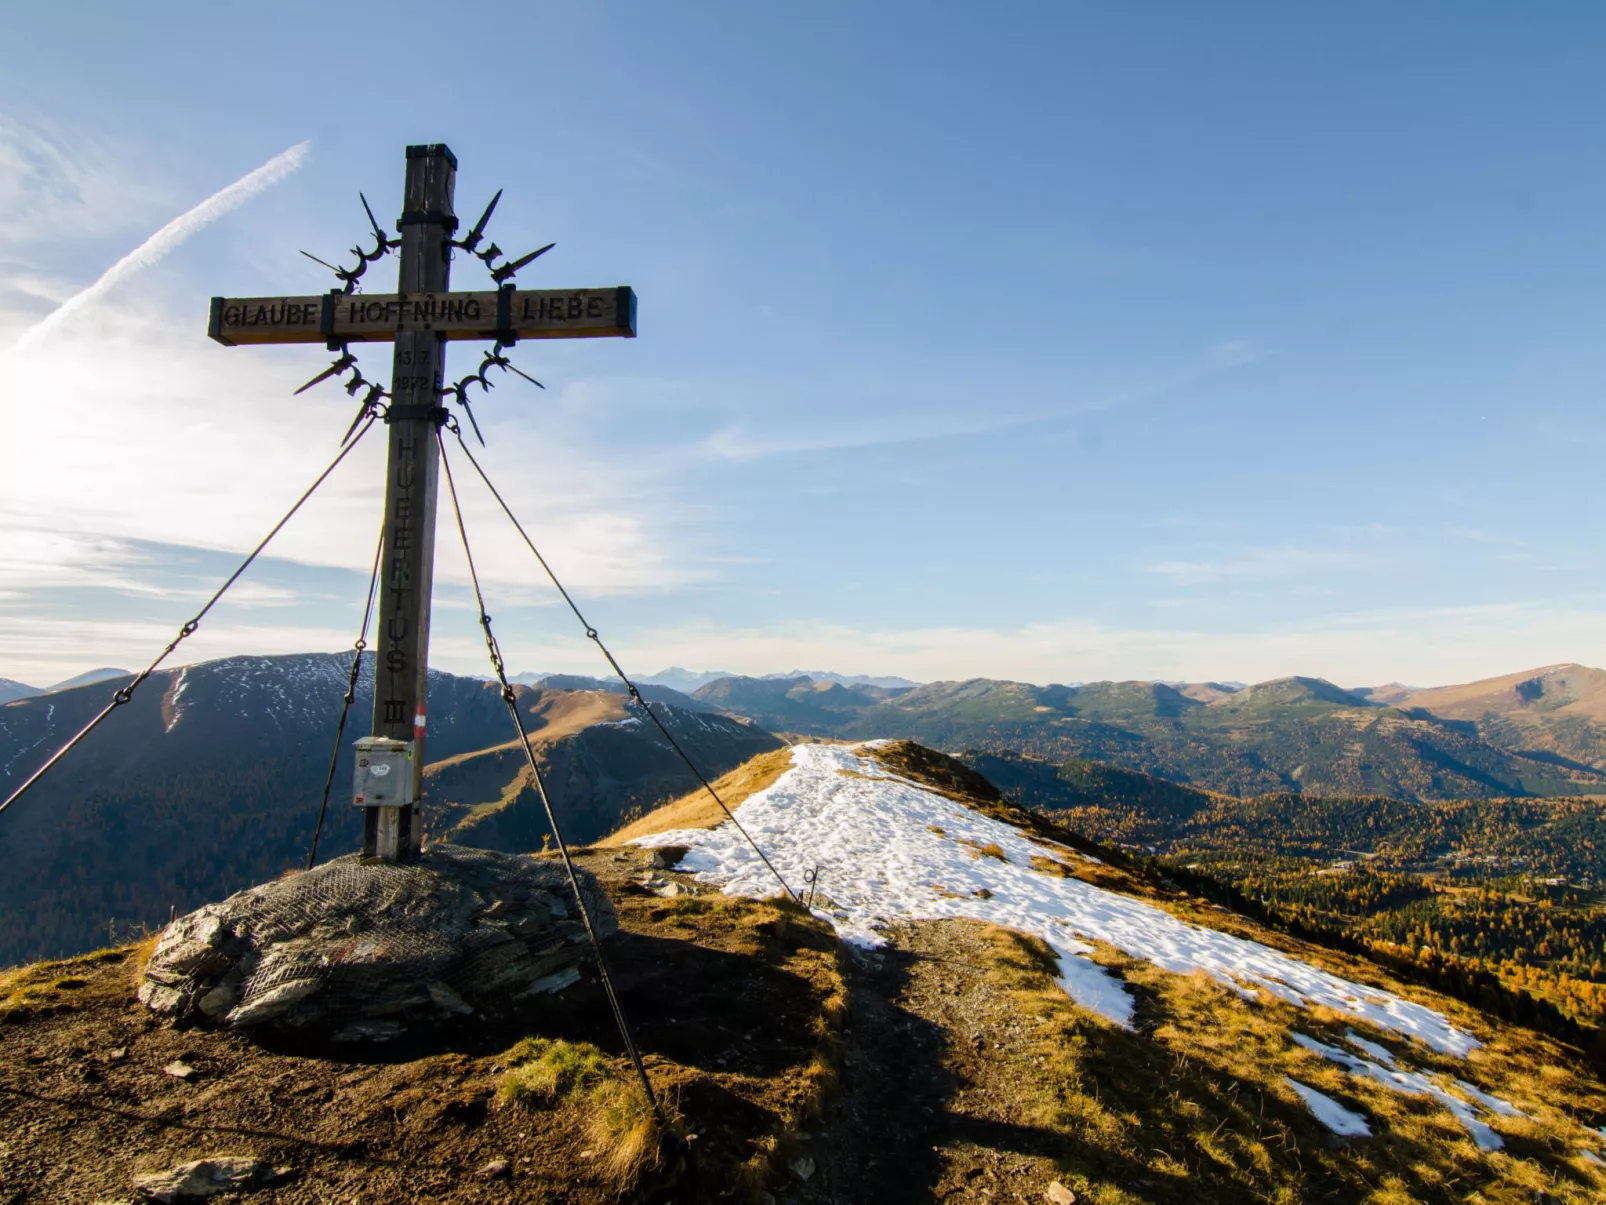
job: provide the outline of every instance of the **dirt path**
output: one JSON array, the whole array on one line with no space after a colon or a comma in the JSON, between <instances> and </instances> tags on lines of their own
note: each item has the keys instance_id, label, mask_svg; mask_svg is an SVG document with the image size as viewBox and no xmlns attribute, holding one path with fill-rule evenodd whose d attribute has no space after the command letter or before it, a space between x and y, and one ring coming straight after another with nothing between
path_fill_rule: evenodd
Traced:
<instances>
[{"instance_id":1,"label":"dirt path","mask_svg":"<svg viewBox=\"0 0 1606 1205\"><path fill-rule=\"evenodd\" d=\"M986 972L994 953L983 925L969 920L915 923L890 932L891 944L882 951L857 953L849 977L853 1002L844 1036L840 1089L797 1152L814 1162L812 1175L775 1189L778 1202L814 1205L921 1202L1040 1202L1057 1175L1055 1157L1066 1137L1034 1123L1044 1097L1038 1066L1029 1051L1036 1025Z\"/></svg>"}]
</instances>

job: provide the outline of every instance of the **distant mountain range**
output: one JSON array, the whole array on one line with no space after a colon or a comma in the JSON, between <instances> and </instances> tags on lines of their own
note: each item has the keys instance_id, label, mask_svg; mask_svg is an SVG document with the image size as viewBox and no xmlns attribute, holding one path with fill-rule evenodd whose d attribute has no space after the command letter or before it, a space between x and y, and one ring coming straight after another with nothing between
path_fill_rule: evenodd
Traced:
<instances>
[{"instance_id":1,"label":"distant mountain range","mask_svg":"<svg viewBox=\"0 0 1606 1205\"><path fill-rule=\"evenodd\" d=\"M1408 800L1606 793L1606 672L1562 665L1458 687L1383 690L1381 700L1315 678L1293 677L1238 689L1223 683L1098 682L1070 688L981 679L890 690L790 679L728 678L699 687L693 698L777 731L844 738L901 737L949 751L1010 750L1054 761L1091 759L1232 795L1249 796L1281 791L1326 795L1384 795Z\"/></svg>"},{"instance_id":2,"label":"distant mountain range","mask_svg":"<svg viewBox=\"0 0 1606 1205\"><path fill-rule=\"evenodd\" d=\"M1606 672L1567 664L1455 687L1345 690L1319 678L1290 678L1260 684L1116 682L1044 686L984 679L911 685L838 681L837 676L721 677L685 692L644 682L644 697L710 778L783 743L773 733L848 739L896 736L965 755L1013 792L1036 792L1035 805L1063 813L1081 807L1161 809L1140 827L1149 836L1180 841L1216 797L1434 800L1606 795ZM0 963L81 949L105 938L108 922L119 932L274 876L305 858L349 662L342 653L227 659L161 672L0 822ZM546 674L515 690L568 837L583 843L695 785L670 748L611 681L587 676ZM429 832L463 843L513 850L539 849L547 829L494 683L432 672L427 779ZM0 796L6 793L108 701L114 681L35 692L0 705ZM321 848L328 857L355 847L359 824L349 801L349 741L366 729L372 682L365 668ZM1411 814L1388 811L1392 832Z\"/></svg>"},{"instance_id":3,"label":"distant mountain range","mask_svg":"<svg viewBox=\"0 0 1606 1205\"><path fill-rule=\"evenodd\" d=\"M0 678L0 705L20 699L55 692L111 679L130 676L128 670L113 668L98 668L84 672L45 688L33 687L11 679Z\"/></svg>"},{"instance_id":4,"label":"distant mountain range","mask_svg":"<svg viewBox=\"0 0 1606 1205\"><path fill-rule=\"evenodd\" d=\"M509 681L544 690L567 691L599 691L609 693L626 694L625 685L616 677L606 678L586 675L550 673L546 674L521 674ZM650 702L662 701L685 710L711 712L718 709L674 688L642 679L634 681L643 697Z\"/></svg>"},{"instance_id":5,"label":"distant mountain range","mask_svg":"<svg viewBox=\"0 0 1606 1205\"><path fill-rule=\"evenodd\" d=\"M159 672L0 820L0 964L104 945L109 932L165 921L170 905L183 912L305 862L349 667L349 653L233 658ZM567 837L591 841L633 813L684 793L696 784L654 727L631 713L622 694L520 687L517 696ZM493 683L431 671L427 777L428 831L467 844L518 850L539 849L546 829L504 706ZM0 705L0 798L8 793L108 701L116 681L38 694ZM654 710L711 779L781 742L748 722L651 701ZM351 803L350 742L368 731L373 679L366 664L335 779L319 857L352 851L360 835L360 818Z\"/></svg>"},{"instance_id":6,"label":"distant mountain range","mask_svg":"<svg viewBox=\"0 0 1606 1205\"><path fill-rule=\"evenodd\" d=\"M895 676L846 675L831 671L811 671L795 670L785 673L775 673L757 676L757 680L790 680L802 677L821 682L876 687L911 688L920 684L910 680ZM687 694L693 693L703 686L719 680L742 677L725 671L692 671L673 666L658 673L637 678L637 683L652 683L673 688Z\"/></svg>"}]
</instances>

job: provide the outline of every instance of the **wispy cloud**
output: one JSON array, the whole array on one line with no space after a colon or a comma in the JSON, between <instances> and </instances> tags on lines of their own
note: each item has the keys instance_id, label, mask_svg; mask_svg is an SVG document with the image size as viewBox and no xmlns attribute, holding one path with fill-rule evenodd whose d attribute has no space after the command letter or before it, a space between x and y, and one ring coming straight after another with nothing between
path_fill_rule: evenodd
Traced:
<instances>
[{"instance_id":1,"label":"wispy cloud","mask_svg":"<svg viewBox=\"0 0 1606 1205\"><path fill-rule=\"evenodd\" d=\"M1231 557L1215 560L1165 560L1148 566L1148 571L1182 581L1200 582L1230 578L1291 575L1311 570L1356 564L1361 558L1357 552L1331 549L1313 549L1285 545L1274 547L1257 547L1238 550Z\"/></svg>"},{"instance_id":2,"label":"wispy cloud","mask_svg":"<svg viewBox=\"0 0 1606 1205\"><path fill-rule=\"evenodd\" d=\"M76 313L87 308L133 276L157 263L194 234L294 172L304 163L310 148L309 141L291 147L169 222L109 268L92 284L73 295L39 322L25 330L9 350L15 352L48 337Z\"/></svg>"},{"instance_id":3,"label":"wispy cloud","mask_svg":"<svg viewBox=\"0 0 1606 1205\"><path fill-rule=\"evenodd\" d=\"M697 447L699 458L707 460L741 462L776 456L905 444L986 434L1008 425L982 419L928 420L922 422L898 421L852 427L845 426L759 432L745 425L720 428L709 434Z\"/></svg>"},{"instance_id":4,"label":"wispy cloud","mask_svg":"<svg viewBox=\"0 0 1606 1205\"><path fill-rule=\"evenodd\" d=\"M982 413L935 416L928 412L900 415L868 423L820 423L801 428L756 430L745 422L715 429L694 447L693 452L701 460L739 462L781 456L898 445L990 435L1153 402L1218 375L1260 362L1277 354L1241 339L1215 345L1172 374L1125 389L1083 398L1064 399L1045 406L993 407Z\"/></svg>"},{"instance_id":5,"label":"wispy cloud","mask_svg":"<svg viewBox=\"0 0 1606 1205\"><path fill-rule=\"evenodd\" d=\"M13 116L0 116L0 254L15 258L64 238L96 238L123 232L128 223L167 201L164 184L141 166L141 160L117 153L106 141L80 131L66 131L42 120L22 121Z\"/></svg>"},{"instance_id":6,"label":"wispy cloud","mask_svg":"<svg viewBox=\"0 0 1606 1205\"><path fill-rule=\"evenodd\" d=\"M740 628L692 627L643 632L620 646L628 668L648 672L669 664L722 667L737 672L761 673L796 664L822 665L844 672L897 674L919 680L1003 678L1042 683L1109 679L1262 681L1294 674L1321 676L1350 687L1399 680L1428 684L1466 681L1537 666L1573 661L1606 666L1606 613L1595 599L1581 598L1565 601L1529 600L1491 606L1385 610L1314 617L1306 622L1235 630L1201 630L1181 622L1171 627L1123 627L1075 618L1013 627L866 628L815 623ZM553 663L578 670L586 664L578 653L572 662L554 656Z\"/></svg>"},{"instance_id":7,"label":"wispy cloud","mask_svg":"<svg viewBox=\"0 0 1606 1205\"><path fill-rule=\"evenodd\" d=\"M199 583L176 572L193 552L248 549L327 462L350 413L338 386L292 398L291 391L321 363L308 349L222 349L204 338L202 293L176 272L144 273L186 239L297 169L308 157L302 142L161 227L86 289L69 289L53 268L11 268L9 232L0 230L0 294L66 301L41 323L19 309L0 315L0 327L29 328L1 354L11 386L0 404L11 438L0 440L0 575L10 597L46 615L52 589L99 590L106 609L145 599L187 600ZM478 412L493 446L480 456L570 586L591 595L669 588L706 575L668 536L676 512L660 477L638 465L623 476L557 415L491 405ZM382 430L357 450L275 542L269 553L311 566L366 569L379 519L378 491L384 454ZM465 482L465 501L487 582L503 602L545 602L551 590L493 502L473 482ZM33 140L0 131L0 163L27 160L33 189L87 208L104 200L95 182L123 170L87 150L88 164L62 147L93 147L93 139ZM449 526L441 527L437 576L448 585L467 578ZM139 304L94 306L93 343L87 325L71 319L115 287L125 289ZM59 259L96 223L86 211L83 231L56 230Z\"/></svg>"}]
</instances>

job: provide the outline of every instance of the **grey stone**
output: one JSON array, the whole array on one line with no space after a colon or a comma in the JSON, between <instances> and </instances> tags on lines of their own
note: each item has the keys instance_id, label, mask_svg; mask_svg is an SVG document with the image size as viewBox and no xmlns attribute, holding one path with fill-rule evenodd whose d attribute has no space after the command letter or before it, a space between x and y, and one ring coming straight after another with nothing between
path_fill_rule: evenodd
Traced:
<instances>
[{"instance_id":1,"label":"grey stone","mask_svg":"<svg viewBox=\"0 0 1606 1205\"><path fill-rule=\"evenodd\" d=\"M209 1018L215 1019L226 1013L238 1003L241 993L241 984L236 980L226 980L217 987L203 995L197 1002L197 1007Z\"/></svg>"},{"instance_id":2,"label":"grey stone","mask_svg":"<svg viewBox=\"0 0 1606 1205\"><path fill-rule=\"evenodd\" d=\"M228 1018L230 1024L237 1027L248 1027L260 1024L291 1011L298 1003L318 993L323 986L315 979L301 979L279 984L256 995L230 1012Z\"/></svg>"},{"instance_id":3,"label":"grey stone","mask_svg":"<svg viewBox=\"0 0 1606 1205\"><path fill-rule=\"evenodd\" d=\"M166 1014L176 1014L184 1011L187 1003L187 997L184 992L148 978L141 982L136 994L141 1003L156 1012Z\"/></svg>"},{"instance_id":4,"label":"grey stone","mask_svg":"<svg viewBox=\"0 0 1606 1205\"><path fill-rule=\"evenodd\" d=\"M500 1158L491 1161L479 1169L478 1174L481 1178L492 1179L501 1179L506 1178L510 1175L511 1167L509 1160Z\"/></svg>"},{"instance_id":5,"label":"grey stone","mask_svg":"<svg viewBox=\"0 0 1606 1205\"><path fill-rule=\"evenodd\" d=\"M587 935L562 865L532 858L437 843L412 865L364 864L355 854L245 891L176 920L163 932L137 993L151 1010L181 1020L240 1030L302 1031L347 1040L380 1040L476 1014L493 1017L516 1002L560 990L579 980L579 966L590 957ZM616 911L592 875L580 870L581 889L600 936L617 932Z\"/></svg>"},{"instance_id":6,"label":"grey stone","mask_svg":"<svg viewBox=\"0 0 1606 1205\"><path fill-rule=\"evenodd\" d=\"M338 1042L377 1041L388 1041L400 1036L405 1031L400 1023L392 1019L369 1019L351 1022L335 1032L332 1036L332 1040Z\"/></svg>"},{"instance_id":7,"label":"grey stone","mask_svg":"<svg viewBox=\"0 0 1606 1205\"><path fill-rule=\"evenodd\" d=\"M198 1075L197 1069L180 1060L176 1060L162 1067L164 1073L187 1082Z\"/></svg>"},{"instance_id":8,"label":"grey stone","mask_svg":"<svg viewBox=\"0 0 1606 1205\"><path fill-rule=\"evenodd\" d=\"M475 1010L463 1000L461 996L444 983L437 981L427 984L427 991L431 999L445 1010L461 1015L470 1014Z\"/></svg>"},{"instance_id":9,"label":"grey stone","mask_svg":"<svg viewBox=\"0 0 1606 1205\"><path fill-rule=\"evenodd\" d=\"M1062 1183L1054 1180L1047 1188L1044 1193L1044 1199L1052 1205L1076 1205L1077 1198L1073 1192Z\"/></svg>"},{"instance_id":10,"label":"grey stone","mask_svg":"<svg viewBox=\"0 0 1606 1205\"><path fill-rule=\"evenodd\" d=\"M250 1157L230 1156L214 1156L179 1165L166 1171L133 1177L133 1190L140 1200L172 1205L183 1202L202 1200L227 1192L248 1191L286 1177L288 1169L276 1169L264 1162Z\"/></svg>"},{"instance_id":11,"label":"grey stone","mask_svg":"<svg viewBox=\"0 0 1606 1205\"><path fill-rule=\"evenodd\" d=\"M580 980L579 970L569 967L531 983L521 994L526 996L556 992Z\"/></svg>"}]
</instances>

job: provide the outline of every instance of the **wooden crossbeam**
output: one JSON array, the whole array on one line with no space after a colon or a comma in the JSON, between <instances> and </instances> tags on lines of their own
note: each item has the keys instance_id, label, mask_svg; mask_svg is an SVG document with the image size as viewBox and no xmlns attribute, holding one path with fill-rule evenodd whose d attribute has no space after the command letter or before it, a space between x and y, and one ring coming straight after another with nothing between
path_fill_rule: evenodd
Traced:
<instances>
[{"instance_id":1,"label":"wooden crossbeam","mask_svg":"<svg viewBox=\"0 0 1606 1205\"><path fill-rule=\"evenodd\" d=\"M208 336L225 345L392 342L398 333L431 332L443 340L534 339L608 337L636 337L636 296L629 286L607 288L563 290L521 290L510 287L494 291L323 295L211 299Z\"/></svg>"}]
</instances>

